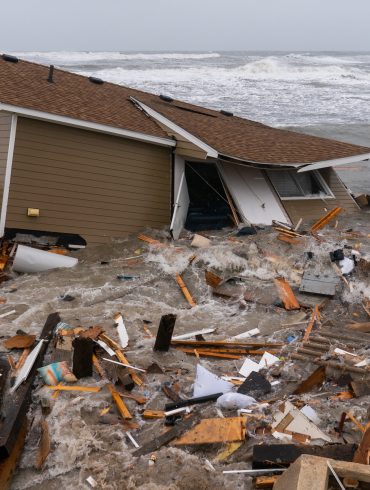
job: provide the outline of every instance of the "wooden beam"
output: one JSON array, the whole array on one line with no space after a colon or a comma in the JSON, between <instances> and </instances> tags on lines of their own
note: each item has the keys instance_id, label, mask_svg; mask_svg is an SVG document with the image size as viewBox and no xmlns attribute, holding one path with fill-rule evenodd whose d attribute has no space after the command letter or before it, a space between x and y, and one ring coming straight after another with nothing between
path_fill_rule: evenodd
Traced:
<instances>
[{"instance_id":1,"label":"wooden beam","mask_svg":"<svg viewBox=\"0 0 370 490\"><path fill-rule=\"evenodd\" d=\"M342 211L342 207L335 207L333 210L329 211L326 215L321 218L315 223L312 225L310 229L311 233L315 233L326 226L329 222L335 218Z\"/></svg>"},{"instance_id":2,"label":"wooden beam","mask_svg":"<svg viewBox=\"0 0 370 490\"><path fill-rule=\"evenodd\" d=\"M173 314L162 315L159 325L155 343L153 349L155 351L167 352L169 350L177 316Z\"/></svg>"},{"instance_id":3,"label":"wooden beam","mask_svg":"<svg viewBox=\"0 0 370 490\"><path fill-rule=\"evenodd\" d=\"M180 274L177 274L176 277L176 281L181 290L181 291L191 307L197 306L196 305L197 303L196 302L191 295L184 282Z\"/></svg>"},{"instance_id":4,"label":"wooden beam","mask_svg":"<svg viewBox=\"0 0 370 490\"><path fill-rule=\"evenodd\" d=\"M0 422L0 460L9 456L17 441L18 435L28 410L30 403L34 380L37 374L37 370L42 364L43 358L47 349L55 328L60 321L60 317L58 313L53 313L48 316L41 333L40 338L44 340L37 358L30 372L26 381L12 394L8 396L4 403L3 413L4 417Z\"/></svg>"},{"instance_id":5,"label":"wooden beam","mask_svg":"<svg viewBox=\"0 0 370 490\"><path fill-rule=\"evenodd\" d=\"M283 303L286 310L296 310L301 308L290 286L287 281L283 278L278 278L274 281L277 287L280 298Z\"/></svg>"}]
</instances>

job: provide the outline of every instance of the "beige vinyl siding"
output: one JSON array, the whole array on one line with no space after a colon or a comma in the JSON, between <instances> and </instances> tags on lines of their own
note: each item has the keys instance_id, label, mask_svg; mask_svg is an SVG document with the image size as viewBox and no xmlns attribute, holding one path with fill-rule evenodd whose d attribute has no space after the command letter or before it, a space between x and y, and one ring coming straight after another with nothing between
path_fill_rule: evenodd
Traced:
<instances>
[{"instance_id":1,"label":"beige vinyl siding","mask_svg":"<svg viewBox=\"0 0 370 490\"><path fill-rule=\"evenodd\" d=\"M147 226L158 227L168 225L170 217L171 149L108 135L19 117L15 146L6 227L80 234L91 244L107 242L111 237L119 237L142 229ZM27 208L39 208L41 213L38 218L27 217Z\"/></svg>"},{"instance_id":2,"label":"beige vinyl siding","mask_svg":"<svg viewBox=\"0 0 370 490\"><path fill-rule=\"evenodd\" d=\"M11 120L12 116L8 113L0 111L0 203L2 203L3 191L7 159L9 143L10 132L11 124Z\"/></svg>"},{"instance_id":3,"label":"beige vinyl siding","mask_svg":"<svg viewBox=\"0 0 370 490\"><path fill-rule=\"evenodd\" d=\"M335 198L328 199L324 200L318 199L286 200L282 201L287 213L294 224L298 222L300 218L303 218L305 224L313 220L317 220L327 212L334 208L339 206L343 208L345 212L353 212L359 209L357 205L350 195L348 191L343 184L336 173L331 167L320 171L320 173L330 188Z\"/></svg>"}]
</instances>

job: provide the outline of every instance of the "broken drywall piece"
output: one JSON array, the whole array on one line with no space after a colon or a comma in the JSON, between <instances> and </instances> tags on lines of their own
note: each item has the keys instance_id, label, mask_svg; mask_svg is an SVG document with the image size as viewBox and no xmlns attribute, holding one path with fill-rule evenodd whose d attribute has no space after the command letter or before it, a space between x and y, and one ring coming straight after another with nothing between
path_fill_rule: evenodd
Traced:
<instances>
[{"instance_id":1,"label":"broken drywall piece","mask_svg":"<svg viewBox=\"0 0 370 490\"><path fill-rule=\"evenodd\" d=\"M23 366L19 372L15 382L13 386L10 390L10 393L14 393L19 386L26 380L35 362L43 344L44 340L40 340L34 349L30 353L27 358Z\"/></svg>"},{"instance_id":2,"label":"broken drywall piece","mask_svg":"<svg viewBox=\"0 0 370 490\"><path fill-rule=\"evenodd\" d=\"M198 335L203 335L207 334L212 333L217 329L214 328L206 328L208 329L204 329L196 331L195 331L180 335L172 337L172 340L185 340L190 338L195 337Z\"/></svg>"},{"instance_id":3,"label":"broken drywall piece","mask_svg":"<svg viewBox=\"0 0 370 490\"><path fill-rule=\"evenodd\" d=\"M237 335L232 338L235 339L242 339L249 338L256 335L260 334L260 330L257 328L255 328Z\"/></svg>"},{"instance_id":4,"label":"broken drywall piece","mask_svg":"<svg viewBox=\"0 0 370 490\"><path fill-rule=\"evenodd\" d=\"M18 245L13 264L13 270L17 272L28 273L40 272L56 268L69 268L74 266L78 263L78 259L73 257L56 254L46 251L22 245Z\"/></svg>"},{"instance_id":5,"label":"broken drywall piece","mask_svg":"<svg viewBox=\"0 0 370 490\"><path fill-rule=\"evenodd\" d=\"M257 402L253 397L239 393L229 392L231 393L226 393L221 396L217 399L216 406L223 409L232 410L243 409L257 403Z\"/></svg>"},{"instance_id":6,"label":"broken drywall piece","mask_svg":"<svg viewBox=\"0 0 370 490\"><path fill-rule=\"evenodd\" d=\"M126 348L128 344L129 340L128 334L126 328L124 324L123 318L121 313L117 313L114 317L115 324L116 324L120 342L122 348Z\"/></svg>"},{"instance_id":7,"label":"broken drywall piece","mask_svg":"<svg viewBox=\"0 0 370 490\"><path fill-rule=\"evenodd\" d=\"M281 361L280 360L280 359L266 351L263 355L259 363L260 369L268 368L269 367Z\"/></svg>"},{"instance_id":8,"label":"broken drywall piece","mask_svg":"<svg viewBox=\"0 0 370 490\"><path fill-rule=\"evenodd\" d=\"M274 417L275 422L272 425L274 432L283 433L288 435L299 434L303 435L312 440L323 440L328 442L332 442L331 438L324 433L299 410L290 402L287 401L280 405L278 411L275 412Z\"/></svg>"},{"instance_id":9,"label":"broken drywall piece","mask_svg":"<svg viewBox=\"0 0 370 490\"><path fill-rule=\"evenodd\" d=\"M315 424L318 425L321 423L321 420L317 413L313 408L308 405L305 405L300 411L310 420Z\"/></svg>"},{"instance_id":10,"label":"broken drywall piece","mask_svg":"<svg viewBox=\"0 0 370 490\"><path fill-rule=\"evenodd\" d=\"M195 234L191 243L192 248L193 247L200 248L206 248L210 246L211 244L211 240L201 235Z\"/></svg>"},{"instance_id":11,"label":"broken drywall piece","mask_svg":"<svg viewBox=\"0 0 370 490\"><path fill-rule=\"evenodd\" d=\"M242 366L239 371L239 373L247 378L253 371L258 372L261 368L260 364L257 363L248 358L244 361L244 362Z\"/></svg>"},{"instance_id":12,"label":"broken drywall piece","mask_svg":"<svg viewBox=\"0 0 370 490\"><path fill-rule=\"evenodd\" d=\"M353 260L346 257L344 259L339 262L339 264L341 271L343 275L346 275L351 273L355 266L355 264Z\"/></svg>"},{"instance_id":13,"label":"broken drywall piece","mask_svg":"<svg viewBox=\"0 0 370 490\"><path fill-rule=\"evenodd\" d=\"M234 385L233 384L223 380L216 375L206 369L202 365L198 364L197 366L195 384L194 382L193 398L215 394L213 393L225 393L229 392L233 389Z\"/></svg>"},{"instance_id":14,"label":"broken drywall piece","mask_svg":"<svg viewBox=\"0 0 370 490\"><path fill-rule=\"evenodd\" d=\"M354 354L352 353L339 348L335 348L334 351L335 354L340 355L349 355L355 357L357 357L357 354Z\"/></svg>"}]
</instances>

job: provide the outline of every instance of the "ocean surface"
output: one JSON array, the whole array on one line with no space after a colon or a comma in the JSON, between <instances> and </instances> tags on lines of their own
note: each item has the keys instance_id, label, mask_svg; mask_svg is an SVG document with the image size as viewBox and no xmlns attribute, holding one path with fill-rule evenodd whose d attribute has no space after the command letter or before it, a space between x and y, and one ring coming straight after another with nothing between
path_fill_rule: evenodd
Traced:
<instances>
[{"instance_id":1,"label":"ocean surface","mask_svg":"<svg viewBox=\"0 0 370 490\"><path fill-rule=\"evenodd\" d=\"M174 97L211 108L229 110L240 116L278 127L283 127L351 142L370 147L370 53L342 52L236 52L17 52L17 56L36 62L55 65L67 70L86 75L93 75L108 81ZM340 169L340 175L354 193L370 192L370 164L356 164Z\"/></svg>"}]
</instances>

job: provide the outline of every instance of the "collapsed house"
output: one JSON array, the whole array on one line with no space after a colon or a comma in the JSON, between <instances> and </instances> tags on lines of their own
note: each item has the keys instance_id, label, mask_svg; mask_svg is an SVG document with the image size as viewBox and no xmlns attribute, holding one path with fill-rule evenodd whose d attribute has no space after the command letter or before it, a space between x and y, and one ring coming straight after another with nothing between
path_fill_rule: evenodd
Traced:
<instances>
[{"instance_id":1,"label":"collapsed house","mask_svg":"<svg viewBox=\"0 0 370 490\"><path fill-rule=\"evenodd\" d=\"M242 223L269 225L275 220L295 225L302 217L305 221L316 219L325 212L339 206L348 212L359 210L357 204L334 170L336 166L370 159L370 148L345 143L274 128L238 117L229 112L212 110L118 85L21 60L4 54L0 59L0 190L2 202L0 222L0 236L13 236L17 233L32 233L81 235L88 244L96 244L137 231L147 226L154 227L170 226L173 237L178 238L184 226L191 230L214 229Z\"/></svg>"}]
</instances>

